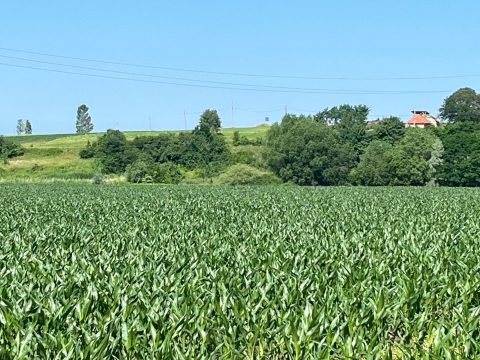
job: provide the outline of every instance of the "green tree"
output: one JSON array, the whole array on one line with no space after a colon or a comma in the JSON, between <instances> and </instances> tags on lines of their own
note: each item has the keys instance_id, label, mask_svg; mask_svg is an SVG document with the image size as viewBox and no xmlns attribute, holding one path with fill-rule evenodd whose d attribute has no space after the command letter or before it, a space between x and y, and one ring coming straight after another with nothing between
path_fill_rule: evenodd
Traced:
<instances>
[{"instance_id":1,"label":"green tree","mask_svg":"<svg viewBox=\"0 0 480 360\"><path fill-rule=\"evenodd\" d=\"M26 124L24 119L20 119L16 121L18 122L17 123L16 130L17 135L24 135L26 132Z\"/></svg>"},{"instance_id":2,"label":"green tree","mask_svg":"<svg viewBox=\"0 0 480 360\"><path fill-rule=\"evenodd\" d=\"M439 168L443 162L444 147L442 141L438 138L436 138L432 145L431 157L428 161L430 172L430 178L429 185L438 185L438 182L436 176Z\"/></svg>"},{"instance_id":3,"label":"green tree","mask_svg":"<svg viewBox=\"0 0 480 360\"><path fill-rule=\"evenodd\" d=\"M367 147L364 152L360 157L360 161L355 169L352 170L351 177L354 182L361 185L374 186L381 186L390 185L392 178L388 168L392 153L392 146L388 141L373 140Z\"/></svg>"},{"instance_id":4,"label":"green tree","mask_svg":"<svg viewBox=\"0 0 480 360\"><path fill-rule=\"evenodd\" d=\"M472 88L461 88L449 96L445 99L441 108L440 109L440 117L445 120L451 123L459 121L473 121L480 122L480 94L477 94Z\"/></svg>"},{"instance_id":5,"label":"green tree","mask_svg":"<svg viewBox=\"0 0 480 360\"><path fill-rule=\"evenodd\" d=\"M392 144L396 143L400 139L402 138L405 132L405 125L400 118L393 116L389 117L386 117L380 120L377 124L373 126L372 130L372 134L373 138L377 140L386 141Z\"/></svg>"},{"instance_id":6,"label":"green tree","mask_svg":"<svg viewBox=\"0 0 480 360\"><path fill-rule=\"evenodd\" d=\"M325 109L314 116L314 120L329 125L334 125L337 129L340 140L354 147L357 152L363 148L366 144L366 122L369 112L369 108L365 105L357 105L353 106L348 104L344 104L334 107Z\"/></svg>"},{"instance_id":7,"label":"green tree","mask_svg":"<svg viewBox=\"0 0 480 360\"><path fill-rule=\"evenodd\" d=\"M443 163L439 166L437 176L439 185L456 186L480 186L480 123L472 121L460 121L452 124L449 124L440 130L439 135L444 146Z\"/></svg>"},{"instance_id":8,"label":"green tree","mask_svg":"<svg viewBox=\"0 0 480 360\"><path fill-rule=\"evenodd\" d=\"M32 126L30 121L28 120L26 120L25 125L25 134L31 135L32 133Z\"/></svg>"},{"instance_id":9,"label":"green tree","mask_svg":"<svg viewBox=\"0 0 480 360\"><path fill-rule=\"evenodd\" d=\"M310 116L286 114L280 124L275 124L268 130L265 157L269 168L284 181L291 182L301 185L324 185L343 184L347 182L349 172L355 165L355 153L350 145L341 142L335 129L315 120Z\"/></svg>"},{"instance_id":10,"label":"green tree","mask_svg":"<svg viewBox=\"0 0 480 360\"><path fill-rule=\"evenodd\" d=\"M14 143L2 136L0 136L0 158L5 164L8 163L8 159L19 156L22 156L24 153L24 149L19 145Z\"/></svg>"},{"instance_id":11,"label":"green tree","mask_svg":"<svg viewBox=\"0 0 480 360\"><path fill-rule=\"evenodd\" d=\"M182 163L190 168L211 165L211 163L225 163L228 161L229 153L228 147L225 141L223 134L220 133L221 121L216 110L209 109L204 111L200 118L199 123L192 132L190 136L179 137L185 140L184 155L182 159Z\"/></svg>"},{"instance_id":12,"label":"green tree","mask_svg":"<svg viewBox=\"0 0 480 360\"><path fill-rule=\"evenodd\" d=\"M114 173L123 173L128 165L134 162L137 158L137 151L127 140L125 136L121 131L109 129L94 145L96 154L102 164L102 170L105 174Z\"/></svg>"},{"instance_id":13,"label":"green tree","mask_svg":"<svg viewBox=\"0 0 480 360\"><path fill-rule=\"evenodd\" d=\"M434 144L437 138L434 134L423 129L416 129L412 128L405 132L405 136L392 149L388 165L388 171L392 176L391 185L408 185L421 186L427 184L431 179L432 175L429 163L432 153Z\"/></svg>"},{"instance_id":14,"label":"green tree","mask_svg":"<svg viewBox=\"0 0 480 360\"><path fill-rule=\"evenodd\" d=\"M210 131L217 132L220 130L221 126L221 121L219 116L216 110L206 109L202 114L199 123L195 129L200 130L205 132Z\"/></svg>"},{"instance_id":15,"label":"green tree","mask_svg":"<svg viewBox=\"0 0 480 360\"><path fill-rule=\"evenodd\" d=\"M93 129L93 125L91 117L89 114L89 109L87 105L83 104L78 107L77 111L76 122L76 132L79 134L83 134L90 133Z\"/></svg>"}]
</instances>

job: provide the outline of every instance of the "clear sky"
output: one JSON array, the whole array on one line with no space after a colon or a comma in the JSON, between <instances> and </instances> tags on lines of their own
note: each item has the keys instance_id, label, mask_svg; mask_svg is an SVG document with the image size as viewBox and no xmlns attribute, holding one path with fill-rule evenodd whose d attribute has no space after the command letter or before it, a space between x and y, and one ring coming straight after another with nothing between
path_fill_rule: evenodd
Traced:
<instances>
[{"instance_id":1,"label":"clear sky","mask_svg":"<svg viewBox=\"0 0 480 360\"><path fill-rule=\"evenodd\" d=\"M436 114L444 98L459 87L468 86L478 90L480 83L480 2L463 0L452 1L386 0L289 1L259 0L225 1L82 0L0 1L0 134L14 134L17 119L24 118L32 122L34 133L74 133L76 109L82 103L89 105L96 132L112 128L124 130L181 129L185 127L185 110L188 129L197 124L199 113L206 108L218 109L225 127L252 126L263 122L266 115L273 122L281 119L286 105L291 113L314 113L324 108L344 103L369 105L372 117L396 115L405 120L412 109L424 109ZM107 61L99 62L70 59L66 57ZM111 62L132 64L141 66L118 65ZM63 56L54 57L37 53Z\"/></svg>"}]
</instances>

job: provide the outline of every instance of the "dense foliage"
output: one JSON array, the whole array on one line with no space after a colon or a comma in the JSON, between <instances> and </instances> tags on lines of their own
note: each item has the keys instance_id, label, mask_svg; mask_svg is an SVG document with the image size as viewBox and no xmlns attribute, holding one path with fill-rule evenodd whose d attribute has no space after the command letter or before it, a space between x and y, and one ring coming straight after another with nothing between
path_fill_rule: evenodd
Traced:
<instances>
[{"instance_id":1,"label":"dense foliage","mask_svg":"<svg viewBox=\"0 0 480 360\"><path fill-rule=\"evenodd\" d=\"M125 174L128 182L135 183L152 183L175 184L179 183L182 180L183 176L181 168L177 165L171 162L159 163L152 162L149 158L144 159L140 159L133 163L127 166Z\"/></svg>"},{"instance_id":2,"label":"dense foliage","mask_svg":"<svg viewBox=\"0 0 480 360\"><path fill-rule=\"evenodd\" d=\"M425 185L430 182L435 182L436 174L439 164L439 160L443 153L443 148L439 149L439 153L435 152L435 147L440 141L433 133L422 129L412 129L407 130L404 136L392 145L389 141L374 140L367 147L362 155L358 164L351 174L353 182L363 185L414 185L418 186Z\"/></svg>"},{"instance_id":3,"label":"dense foliage","mask_svg":"<svg viewBox=\"0 0 480 360\"><path fill-rule=\"evenodd\" d=\"M307 185L421 186L425 185L480 186L480 97L473 89L463 88L446 98L440 110L441 116L449 122L439 128L406 128L400 118L392 116L367 122L369 111L367 105L351 105L345 104L323 110L313 116L286 114L280 123L275 123L269 130L265 139L249 139L236 131L232 134L233 153L231 153L221 132L221 122L216 110L206 110L201 116L198 124L192 132L139 137L129 142L121 132L110 130L96 142L88 145L79 153L82 158L98 157L104 173L124 173L128 166L127 179L132 182L176 182L181 181L185 172L194 171L206 178L222 175L223 184L228 173L221 174L230 165L247 165L248 175L241 182L249 183L249 178L255 178L252 167L276 183L276 176L284 182ZM230 169L230 175L237 176L239 167ZM261 146L263 151L252 152L250 147Z\"/></svg>"},{"instance_id":4,"label":"dense foliage","mask_svg":"<svg viewBox=\"0 0 480 360\"><path fill-rule=\"evenodd\" d=\"M0 358L91 359L114 358L178 358L325 359L388 359L393 357L417 359L480 358L480 280L480 242L480 192L474 189L430 188L347 188L251 187L170 187L3 184L0 194L0 289Z\"/></svg>"},{"instance_id":5,"label":"dense foliage","mask_svg":"<svg viewBox=\"0 0 480 360\"><path fill-rule=\"evenodd\" d=\"M451 123L457 122L468 121L480 122L480 94L477 94L472 88L461 88L445 99L440 111L440 116L445 120Z\"/></svg>"},{"instance_id":6,"label":"dense foliage","mask_svg":"<svg viewBox=\"0 0 480 360\"><path fill-rule=\"evenodd\" d=\"M309 116L297 116L289 114L283 118L282 123L272 125L267 137L266 145L267 149L266 156L267 162L272 171L284 181L304 185L320 185L343 184L348 182L348 174L355 164L356 155L352 145L341 142L339 135L333 128L322 123Z\"/></svg>"},{"instance_id":7,"label":"dense foliage","mask_svg":"<svg viewBox=\"0 0 480 360\"><path fill-rule=\"evenodd\" d=\"M86 147L80 151L80 157L85 159L95 157L99 159L104 173L111 173L122 174L127 170L127 180L136 183L145 182L176 183L182 178L180 166L190 170L198 168L214 167L220 164L226 164L229 158L229 151L223 135L219 133L221 123L216 110L206 110L201 117L199 123L193 131L188 133L172 134L163 134L155 136L144 136L138 137L129 142L120 130L109 130L93 144L88 143Z\"/></svg>"},{"instance_id":8,"label":"dense foliage","mask_svg":"<svg viewBox=\"0 0 480 360\"><path fill-rule=\"evenodd\" d=\"M272 171L284 180L303 185L339 185L350 184L373 185L423 185L434 182L439 165L442 154L434 151L434 145L441 141L431 131L420 129L410 129L406 132L400 119L393 117L383 119L370 128L360 122L352 121L356 117L349 118L347 125L343 125L340 116L335 117L335 121L319 121L325 115L312 117L306 116L286 115L280 124L274 124L268 133L266 159ZM359 111L352 107L354 114Z\"/></svg>"},{"instance_id":9,"label":"dense foliage","mask_svg":"<svg viewBox=\"0 0 480 360\"><path fill-rule=\"evenodd\" d=\"M439 181L441 185L456 186L480 186L480 122L467 121L463 121L452 124L449 124L439 131L439 135L442 140L445 150L443 157L443 163L440 168Z\"/></svg>"},{"instance_id":10,"label":"dense foliage","mask_svg":"<svg viewBox=\"0 0 480 360\"><path fill-rule=\"evenodd\" d=\"M321 111L314 116L294 115L287 114L279 124L274 124L268 132L265 155L266 161L271 170L285 181L303 185L335 185L354 184L374 186L389 185L415 185L480 186L480 97L473 89L463 88L446 98L440 110L441 116L449 123L437 129L405 129L404 123L398 117L389 117L366 123L369 109L364 105L343 105Z\"/></svg>"},{"instance_id":11,"label":"dense foliage","mask_svg":"<svg viewBox=\"0 0 480 360\"><path fill-rule=\"evenodd\" d=\"M257 168L246 164L234 164L226 169L223 173L218 176L217 181L219 184L234 185L261 185L278 184L280 183L280 179L270 172L263 170Z\"/></svg>"},{"instance_id":12,"label":"dense foliage","mask_svg":"<svg viewBox=\"0 0 480 360\"><path fill-rule=\"evenodd\" d=\"M108 129L105 134L98 139L99 140L92 145L91 148L95 149L95 155L100 161L102 165L102 171L107 174L114 173L123 173L128 165L132 163L136 160L138 155L134 148L127 140L125 136L121 131ZM87 146L86 150L88 151L89 147Z\"/></svg>"},{"instance_id":13,"label":"dense foliage","mask_svg":"<svg viewBox=\"0 0 480 360\"><path fill-rule=\"evenodd\" d=\"M11 158L23 155L24 153L24 149L19 145L13 142L2 136L0 136L0 160L6 162Z\"/></svg>"}]
</instances>

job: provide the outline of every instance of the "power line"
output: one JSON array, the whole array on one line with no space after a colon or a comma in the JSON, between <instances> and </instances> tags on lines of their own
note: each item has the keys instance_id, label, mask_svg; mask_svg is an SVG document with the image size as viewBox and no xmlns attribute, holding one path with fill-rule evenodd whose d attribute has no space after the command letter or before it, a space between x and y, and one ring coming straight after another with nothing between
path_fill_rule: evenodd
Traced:
<instances>
[{"instance_id":1,"label":"power line","mask_svg":"<svg viewBox=\"0 0 480 360\"><path fill-rule=\"evenodd\" d=\"M267 78L290 79L317 80L331 80L354 81L382 81L405 80L423 80L444 79L465 78L480 77L480 74L468 74L446 75L420 76L390 77L354 77L338 76L334 77L324 76L281 75L275 74L261 74L237 72L232 72L212 71L187 68L181 68L165 66L148 65L125 62L104 60L69 56L55 54L44 52L40 52L1 47L0 50L19 53L66 59L73 60L124 66L143 68L195 73L199 73L215 75L253 77Z\"/></svg>"},{"instance_id":2,"label":"power line","mask_svg":"<svg viewBox=\"0 0 480 360\"><path fill-rule=\"evenodd\" d=\"M179 77L175 77L133 72L129 72L107 69L85 66L74 65L62 63L55 62L43 61L35 59L30 59L19 57L0 55L0 57L9 59L18 60L37 63L51 65L75 68L78 69L96 71L112 73L116 74L149 77L173 80L195 82L235 86L255 87L266 88L278 89L293 90L316 91L323 91L327 89L306 88L296 87L276 86L253 84L238 83L203 80Z\"/></svg>"},{"instance_id":3,"label":"power line","mask_svg":"<svg viewBox=\"0 0 480 360\"><path fill-rule=\"evenodd\" d=\"M451 93L451 90L367 90L363 91L359 90L322 89L306 88L288 88L284 89L280 88L252 88L225 86L215 86L164 81L159 81L143 79L114 76L87 73L83 73L54 69L7 63L0 62L0 65L5 66L19 68L42 71L74 75L98 78L130 81L146 83L157 84L180 86L201 88L220 89L246 91L262 92L283 93L319 94L354 95L363 95L372 94L383 95L416 94L439 93Z\"/></svg>"},{"instance_id":4,"label":"power line","mask_svg":"<svg viewBox=\"0 0 480 360\"><path fill-rule=\"evenodd\" d=\"M226 86L251 87L254 88L262 88L278 90L286 90L299 91L316 92L355 93L358 91L356 90L333 89L315 88L292 87L282 86L277 86L253 84L238 83L203 80L178 77L163 76L159 75L122 71L92 67L45 61L12 56L0 55L0 57L10 59L38 63L42 64L69 67L77 69L104 72L125 75L158 78L170 80L184 81L204 83ZM378 92L387 92L397 93L402 90L392 90L388 91L378 90L372 90L364 93L375 94Z\"/></svg>"}]
</instances>

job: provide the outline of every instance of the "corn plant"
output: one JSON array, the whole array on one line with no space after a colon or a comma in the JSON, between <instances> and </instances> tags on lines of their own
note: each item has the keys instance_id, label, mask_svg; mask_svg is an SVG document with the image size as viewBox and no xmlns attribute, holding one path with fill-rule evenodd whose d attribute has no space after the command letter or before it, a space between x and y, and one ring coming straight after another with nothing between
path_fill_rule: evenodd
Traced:
<instances>
[{"instance_id":1,"label":"corn plant","mask_svg":"<svg viewBox=\"0 0 480 360\"><path fill-rule=\"evenodd\" d=\"M0 184L0 358L97 359L105 358L118 359L169 358L190 359L480 359L480 191L475 189L429 188L308 188L286 187L212 187L94 186L90 184Z\"/></svg>"}]
</instances>

